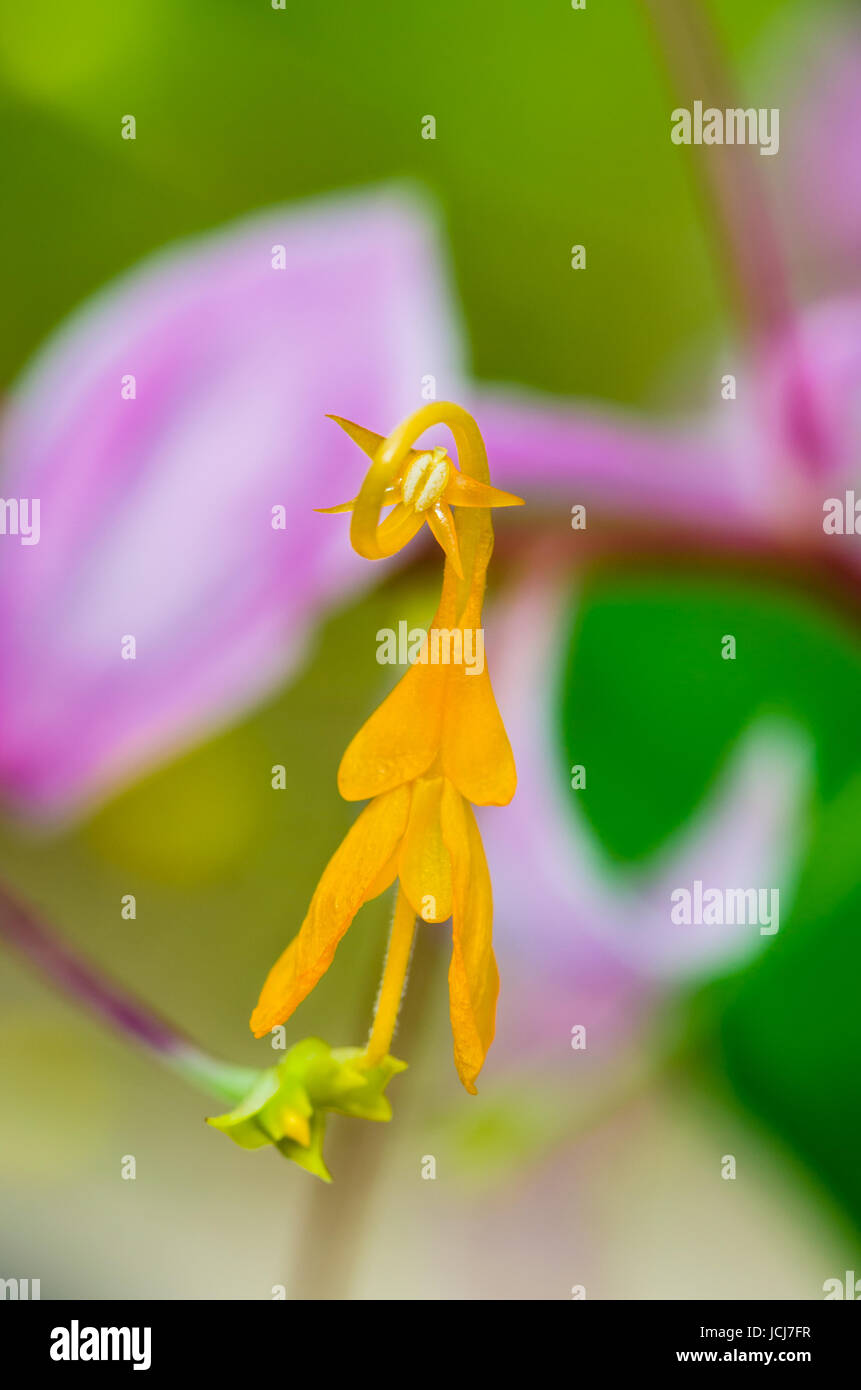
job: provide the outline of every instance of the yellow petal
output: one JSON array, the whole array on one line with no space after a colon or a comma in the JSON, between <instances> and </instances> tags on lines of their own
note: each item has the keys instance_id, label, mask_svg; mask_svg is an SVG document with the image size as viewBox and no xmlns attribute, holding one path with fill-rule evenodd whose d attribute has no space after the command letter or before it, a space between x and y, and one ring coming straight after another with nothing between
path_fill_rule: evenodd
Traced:
<instances>
[{"instance_id":1,"label":"yellow petal","mask_svg":"<svg viewBox=\"0 0 861 1390\"><path fill-rule=\"evenodd\" d=\"M443 777L419 778L414 784L408 825L400 850L398 873L401 885L416 915L426 922L445 922L452 914L452 891L451 860L442 836L440 813Z\"/></svg>"},{"instance_id":2,"label":"yellow petal","mask_svg":"<svg viewBox=\"0 0 861 1390\"><path fill-rule=\"evenodd\" d=\"M480 674L470 674L471 667L461 664L451 667L445 701L441 743L441 769L462 795L475 805L507 805L516 791L516 770L512 749L499 712L486 666Z\"/></svg>"},{"instance_id":3,"label":"yellow petal","mask_svg":"<svg viewBox=\"0 0 861 1390\"><path fill-rule=\"evenodd\" d=\"M499 989L499 977L492 949L492 893L489 873L479 832L472 809L446 780L441 798L441 821L443 837L451 857L453 892L453 950L449 973L450 1011L456 1067L464 1087L473 1095L476 1091L475 1082L494 1038L496 1006Z\"/></svg>"},{"instance_id":4,"label":"yellow petal","mask_svg":"<svg viewBox=\"0 0 861 1390\"><path fill-rule=\"evenodd\" d=\"M401 787L375 799L364 809L327 865L316 889L300 931L270 971L251 1019L251 1029L258 1038L286 1020L329 967L338 944L376 880L390 860L405 830L409 813L410 789Z\"/></svg>"},{"instance_id":5,"label":"yellow petal","mask_svg":"<svg viewBox=\"0 0 861 1390\"><path fill-rule=\"evenodd\" d=\"M364 901L369 902L387 890L397 878L400 849L399 844L383 868L368 887Z\"/></svg>"},{"instance_id":6,"label":"yellow petal","mask_svg":"<svg viewBox=\"0 0 861 1390\"><path fill-rule=\"evenodd\" d=\"M352 512L358 499L354 498L348 502L327 507L314 508L315 512L321 514L343 514ZM383 499L386 504L394 504L399 500L400 490L394 487L386 490Z\"/></svg>"},{"instance_id":7,"label":"yellow petal","mask_svg":"<svg viewBox=\"0 0 861 1390\"><path fill-rule=\"evenodd\" d=\"M413 666L358 732L345 751L338 772L338 790L345 800L360 800L375 796L414 779L427 771L437 754L440 741L445 683L448 668L430 664Z\"/></svg>"},{"instance_id":8,"label":"yellow petal","mask_svg":"<svg viewBox=\"0 0 861 1390\"><path fill-rule=\"evenodd\" d=\"M314 508L315 512L321 514L341 514L353 512L356 502L356 498L348 502L328 507Z\"/></svg>"},{"instance_id":9,"label":"yellow petal","mask_svg":"<svg viewBox=\"0 0 861 1390\"><path fill-rule=\"evenodd\" d=\"M445 696L440 748L442 770L462 795L475 805L505 805L511 800L516 789L516 770L512 750L494 696L486 664L479 673L479 662L474 659L472 666L462 662L451 667ZM483 583L474 584L462 620L463 629L462 652L467 652L466 631L473 633L471 651L474 658L478 655L478 633L481 629L481 604Z\"/></svg>"},{"instance_id":10,"label":"yellow petal","mask_svg":"<svg viewBox=\"0 0 861 1390\"><path fill-rule=\"evenodd\" d=\"M360 800L375 796L424 774L436 758L440 745L445 689L450 667L428 663L413 665L354 737L344 753L338 772L338 789L344 800ZM454 601L454 585L444 585L443 596L432 626L445 627L451 625Z\"/></svg>"},{"instance_id":11,"label":"yellow petal","mask_svg":"<svg viewBox=\"0 0 861 1390\"><path fill-rule=\"evenodd\" d=\"M446 501L453 505L464 507L506 507L524 505L524 499L470 477L453 469L443 495Z\"/></svg>"},{"instance_id":12,"label":"yellow petal","mask_svg":"<svg viewBox=\"0 0 861 1390\"><path fill-rule=\"evenodd\" d=\"M337 415L329 414L327 417L339 425L367 456L373 460L379 448L384 441L384 436L377 433ZM405 470L411 462L418 458L423 451L409 449L406 455L401 472Z\"/></svg>"}]
</instances>

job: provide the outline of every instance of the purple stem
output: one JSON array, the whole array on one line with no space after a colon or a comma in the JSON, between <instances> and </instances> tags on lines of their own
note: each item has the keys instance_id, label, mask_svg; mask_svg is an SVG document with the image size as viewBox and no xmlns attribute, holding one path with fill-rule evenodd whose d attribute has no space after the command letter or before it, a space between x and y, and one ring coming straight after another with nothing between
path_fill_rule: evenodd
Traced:
<instances>
[{"instance_id":1,"label":"purple stem","mask_svg":"<svg viewBox=\"0 0 861 1390\"><path fill-rule=\"evenodd\" d=\"M734 293L737 312L758 349L768 349L780 338L793 358L784 405L797 457L804 471L816 477L827 466L828 435L801 336L783 248L755 149L746 147L715 146L692 151L699 184L712 215L707 221L708 230L719 229L718 248ZM641 0L656 30L666 61L684 101L699 100L723 110L745 105L737 99L736 84L707 6L702 0Z\"/></svg>"},{"instance_id":2,"label":"purple stem","mask_svg":"<svg viewBox=\"0 0 861 1390\"><path fill-rule=\"evenodd\" d=\"M698 180L713 213L707 229L719 227L726 265L735 287L738 309L749 329L766 337L785 329L792 316L792 304L780 241L762 184L754 148L717 146L691 151ZM699 0L642 0L656 32L673 81L684 101L702 100L704 105L725 109L739 105L734 78L704 4Z\"/></svg>"}]
</instances>

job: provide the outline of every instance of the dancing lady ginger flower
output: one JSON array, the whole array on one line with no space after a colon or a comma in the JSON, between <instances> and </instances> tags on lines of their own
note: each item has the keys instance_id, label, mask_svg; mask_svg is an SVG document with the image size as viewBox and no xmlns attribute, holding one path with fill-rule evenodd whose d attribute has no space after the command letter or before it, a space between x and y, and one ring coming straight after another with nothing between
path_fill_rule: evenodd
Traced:
<instances>
[{"instance_id":1,"label":"dancing lady ginger flower","mask_svg":"<svg viewBox=\"0 0 861 1390\"><path fill-rule=\"evenodd\" d=\"M338 421L373 460L356 500L333 511L352 511L351 543L360 555L379 560L401 548L426 520L447 554L440 603L418 660L356 735L340 762L338 787L345 800L370 799L323 872L300 931L269 973L250 1024L259 1038L293 1014L331 964L338 944L362 905L399 881L392 929L371 1037L361 1059L351 1058L351 1068L378 1068L387 1058L405 982L417 916L434 925L452 918L453 950L448 980L455 1061L462 1083L471 1094L493 1038L499 979L491 943L492 903L490 876L471 804L508 804L517 786L514 760L487 674L448 658L464 650L464 633L478 627L493 538L490 506L520 505L521 500L491 487L484 445L474 419L456 405L435 402L420 409L385 439L350 422ZM458 468L443 449L420 452L410 446L428 427L447 423L456 444ZM391 503L394 508L381 524L380 510Z\"/></svg>"}]
</instances>

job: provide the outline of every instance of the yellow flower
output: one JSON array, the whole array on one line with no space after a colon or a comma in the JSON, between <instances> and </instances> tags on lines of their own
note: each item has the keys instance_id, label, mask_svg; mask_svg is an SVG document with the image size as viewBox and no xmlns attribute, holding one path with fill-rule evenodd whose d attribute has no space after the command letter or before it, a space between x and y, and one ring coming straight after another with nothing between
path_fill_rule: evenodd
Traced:
<instances>
[{"instance_id":1,"label":"yellow flower","mask_svg":"<svg viewBox=\"0 0 861 1390\"><path fill-rule=\"evenodd\" d=\"M394 504L392 511L377 531L381 556L393 554L409 541L426 522L459 576L462 572L456 525L450 506L477 508L523 505L521 499L457 470L443 447L430 450L409 449L392 482L384 491L382 500L385 505ZM330 416L373 460L385 442L382 436L337 416ZM318 511L331 514L353 512L359 498Z\"/></svg>"},{"instance_id":2,"label":"yellow flower","mask_svg":"<svg viewBox=\"0 0 861 1390\"><path fill-rule=\"evenodd\" d=\"M499 979L491 945L492 893L483 847L471 805L508 804L517 786L514 760L487 674L458 662L428 660L428 652L463 651L463 634L480 627L486 569L493 546L489 506L517 504L520 500L491 488L483 446L476 424L460 407L447 404L424 407L385 439L360 427L339 421L374 460L356 500L335 510L353 510L351 539L358 552L374 560L392 553L413 536L426 518L446 553L442 595L422 655L358 733L345 752L338 773L339 791L346 800L370 800L323 872L300 931L269 973L250 1024L258 1037L285 1021L328 969L340 941L361 906L400 880L393 927L373 1031L365 1056L367 1065L375 1065L388 1054L409 959L416 917L433 924L452 918L453 950L449 974L450 1009L456 1066L463 1084L471 1094L493 1038ZM414 438L439 420L450 425L462 469L455 469L444 450L419 452L410 447ZM449 504L472 509L455 524ZM394 511L380 524L381 507L394 503Z\"/></svg>"}]
</instances>

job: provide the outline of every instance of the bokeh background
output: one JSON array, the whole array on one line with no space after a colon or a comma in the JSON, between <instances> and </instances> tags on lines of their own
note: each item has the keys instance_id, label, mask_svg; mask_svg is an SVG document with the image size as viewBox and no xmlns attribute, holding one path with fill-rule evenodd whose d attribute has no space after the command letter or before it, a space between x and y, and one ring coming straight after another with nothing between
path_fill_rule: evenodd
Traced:
<instances>
[{"instance_id":1,"label":"bokeh background","mask_svg":"<svg viewBox=\"0 0 861 1390\"><path fill-rule=\"evenodd\" d=\"M328 1152L336 1183L327 1189L270 1151L246 1154L203 1125L206 1101L58 996L5 947L0 960L0 1275L42 1279L42 1297L266 1298L282 1283L289 1297L556 1299L582 1284L590 1298L821 1297L823 1282L859 1267L861 1098L858 1082L861 753L858 573L849 544L838 568L806 542L760 543L693 482L685 521L624 493L618 477L561 455L532 488L524 433L505 477L531 505L497 518L497 554L486 624L491 670L523 775L524 805L483 819L495 890L502 990L497 1040L476 1099L461 1092L452 1063L446 999L447 928L422 932L397 1048L411 1068L392 1085L393 1124L332 1123ZM433 220L472 401L491 383L537 391L641 431L692 418L691 470L726 370L752 384L711 205L700 194L695 161L667 138L674 91L659 38L634 0L574 12L563 0L331 4L274 10L263 0L154 0L28 8L4 0L0 103L6 138L1 370L7 405L14 412L20 374L73 310L150 254L269 208L284 217L323 194L409 188ZM427 619L440 567L426 546L404 565L322 588L288 668L157 755L57 827L10 780L0 848L3 879L82 951L218 1055L254 1066L270 1059L246 1027L265 970L298 926L321 868L355 813L337 798L335 774L342 749L387 688L373 634L403 617ZM781 107L781 153L758 168L802 309L856 293L860 227L851 187L858 13L842 5L714 0L715 47L752 105ZM291 1035L360 1042L368 1022L388 921L382 900L365 908L323 983L290 1023ZM698 949L696 930L669 927L669 889L711 874L717 883L781 885L781 931L771 938L747 929ZM327 481L345 498L362 473L349 445L334 440ZM758 535L792 490L777 470L757 503ZM284 477L314 474L319 461L284 441ZM299 525L284 534L287 579L301 568ZM570 507L589 504L587 532L571 531ZM722 634L737 636L738 660L720 660ZM571 244L587 246L587 270L571 271ZM137 140L119 138L124 113L135 113ZM137 920L121 920L120 899L136 894ZM272 765L286 765L287 789L271 790ZM47 642L44 680L63 684ZM120 1179L125 1154L137 1157L136 1181ZM570 788L572 764L588 769L585 789ZM437 117L437 139L420 138L425 113ZM738 443L743 481L756 444ZM586 1051L570 1046L576 1024L587 1026ZM723 1156L736 1156L736 1180L721 1178ZM437 1179L422 1179L423 1156L437 1158ZM243 469L240 452L212 466Z\"/></svg>"}]
</instances>

